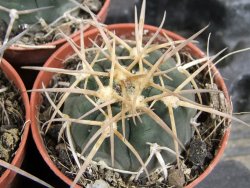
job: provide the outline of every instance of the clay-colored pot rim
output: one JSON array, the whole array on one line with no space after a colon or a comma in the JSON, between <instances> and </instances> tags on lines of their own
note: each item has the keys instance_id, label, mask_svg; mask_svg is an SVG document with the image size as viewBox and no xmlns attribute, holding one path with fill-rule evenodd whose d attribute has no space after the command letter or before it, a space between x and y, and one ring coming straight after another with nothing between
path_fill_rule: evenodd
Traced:
<instances>
[{"instance_id":1,"label":"clay-colored pot rim","mask_svg":"<svg viewBox=\"0 0 250 188\"><path fill-rule=\"evenodd\" d=\"M19 146L12 161L11 162L12 165L19 167L21 166L20 162L22 163L19 158L24 158L25 153L24 152L27 140L30 127L30 107L28 94L24 84L22 80L18 74L15 70L6 60L2 59L2 61L0 64L0 66L3 71L6 75L9 80L13 81L14 85L18 88L21 94L21 95L25 110L25 120L26 124L21 137L21 142L20 140ZM14 177L16 173L8 169L7 168L0 178L0 186L2 183L6 184L10 184Z\"/></svg>"},{"instance_id":2,"label":"clay-colored pot rim","mask_svg":"<svg viewBox=\"0 0 250 188\"><path fill-rule=\"evenodd\" d=\"M58 176L66 183L70 185L72 182L72 180L65 176L55 165L50 158L48 154L43 145L43 142L40 135L36 124L35 123L35 113L37 105L34 102L35 97L39 94L35 92L31 94L31 98L32 126L32 134L38 149L44 159L57 176ZM227 128L222 139L220 144L219 149L213 160L212 160L210 164L202 174L192 182L187 185L186 188L190 188L195 186L201 182L214 168L217 164L222 156L228 141L229 136L230 132L230 128ZM227 100L230 101L227 89L223 79L217 69L212 65L212 72L216 72L215 78L215 82L224 93ZM115 24L107 26L107 29L112 30L130 30L134 29L135 24L131 23L126 23L124 24ZM69 47L69 44L65 44L54 53L46 62L44 66L48 68L53 61L58 61L57 56L65 51L65 48ZM190 42L186 47L191 50L194 56L198 58L204 57L205 55L200 49ZM171 38L175 40L184 40L184 38L170 31L162 29L160 33L165 32ZM33 87L33 89L37 89L39 85L39 81L45 73L41 71L38 75ZM91 35L99 33L97 29L91 29L85 33L85 38ZM157 31L157 27L146 25L145 24L144 29L153 32ZM79 41L81 36L77 36L74 40Z\"/></svg>"},{"instance_id":3,"label":"clay-colored pot rim","mask_svg":"<svg viewBox=\"0 0 250 188\"><path fill-rule=\"evenodd\" d=\"M98 21L99 19L102 23L105 20L108 9L110 4L110 0L105 0L105 1L102 7L98 13L97 15ZM66 41L66 39L62 38L45 44L42 44L42 46L59 46L65 43ZM8 48L8 50L19 51L30 51L39 50L41 49L33 48L26 48L14 46L12 46ZM70 38L74 38L78 35L80 34L80 30L74 33L69 36ZM90 28L91 27L88 23L84 28L84 31Z\"/></svg>"}]
</instances>

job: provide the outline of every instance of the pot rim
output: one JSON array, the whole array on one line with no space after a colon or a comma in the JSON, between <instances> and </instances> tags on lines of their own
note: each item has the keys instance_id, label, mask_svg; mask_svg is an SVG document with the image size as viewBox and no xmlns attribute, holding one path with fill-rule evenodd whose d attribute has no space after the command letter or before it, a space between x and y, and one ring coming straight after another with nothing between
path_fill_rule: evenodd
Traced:
<instances>
[{"instance_id":1,"label":"pot rim","mask_svg":"<svg viewBox=\"0 0 250 188\"><path fill-rule=\"evenodd\" d=\"M21 136L21 140L17 149L15 153L15 155L11 162L11 164L15 166L20 167L25 155L25 149L28 137L29 130L30 126L30 107L28 94L24 84L22 80L18 74L12 66L4 59L3 58L1 64L0 62L0 67L5 74L9 80L13 81L15 86L20 90L21 97L24 104L25 112L25 120L26 124L22 134ZM11 183L11 182L14 178L16 174L16 172L9 170L11 169L6 169L0 178L0 185L4 185L6 186Z\"/></svg>"},{"instance_id":2,"label":"pot rim","mask_svg":"<svg viewBox=\"0 0 250 188\"><path fill-rule=\"evenodd\" d=\"M36 92L32 92L31 97L32 126L31 124L33 138L40 153L46 162L56 175L62 179L66 183L70 185L73 181L64 175L56 166L50 158L44 146L43 141L39 133L38 128L35 122L35 113L37 105L35 102L35 98L37 98L39 94ZM220 143L219 149L214 158L204 172L197 178L186 186L186 188L190 188L195 186L201 182L214 168L217 164L222 156L226 146L229 137L230 131L230 125L226 130ZM223 79L215 66L212 66L211 69L215 74L216 71L215 78L215 82L223 92L227 100L230 101L230 97L229 97L227 89ZM57 56L65 52L71 46L67 43L61 47L48 59L44 65L46 67L50 67L53 62L58 61ZM135 24L133 23L125 23L121 24L116 24L108 25L106 29L113 30L130 30L128 31L134 30ZM188 49L190 49L194 56L201 58L205 56L204 52L203 52L197 47L194 44L190 43L187 46ZM173 32L163 29L160 32L161 35L164 31L171 38L175 40L184 40L184 38ZM40 71L36 79L34 84L33 89L39 88L40 81L45 73ZM86 38L92 35L99 33L98 29L92 29L84 33ZM159 28L152 26L148 25L144 25L144 29L153 33ZM81 40L79 35L73 41L77 41ZM72 48L70 51L73 52Z\"/></svg>"},{"instance_id":3,"label":"pot rim","mask_svg":"<svg viewBox=\"0 0 250 188\"><path fill-rule=\"evenodd\" d=\"M103 21L106 16L106 14L108 10L110 4L110 0L105 0L103 5L99 12L98 12L97 16L98 20ZM62 38L48 43L46 43L41 46L59 46L65 43L66 41L66 39ZM7 50L20 51L31 51L38 50L40 49L32 48L26 48L14 46L10 46ZM74 38L80 34L80 30L79 30L74 33L68 36L71 38ZM85 31L91 27L88 23L84 28Z\"/></svg>"}]
</instances>

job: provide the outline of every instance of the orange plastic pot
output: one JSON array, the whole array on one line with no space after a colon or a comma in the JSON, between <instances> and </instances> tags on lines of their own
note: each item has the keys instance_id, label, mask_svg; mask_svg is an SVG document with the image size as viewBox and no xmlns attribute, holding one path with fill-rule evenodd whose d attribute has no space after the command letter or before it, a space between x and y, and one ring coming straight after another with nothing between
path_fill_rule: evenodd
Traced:
<instances>
[{"instance_id":1,"label":"orange plastic pot","mask_svg":"<svg viewBox=\"0 0 250 188\"><path fill-rule=\"evenodd\" d=\"M61 46L65 43L66 43L66 40L62 38L62 39L57 40L50 43L45 44L45 46L55 46L55 48L40 49L15 47L11 47L5 51L4 58L12 64L16 66L31 65L42 65L51 55L54 52ZM97 15L97 17L100 22L104 22L106 19L107 14L110 3L110 0L105 0L103 5L101 9ZM81 31L77 31L79 32L76 32L69 37L73 38L76 37L79 33ZM87 30L90 26L88 25L83 29Z\"/></svg>"},{"instance_id":2,"label":"orange plastic pot","mask_svg":"<svg viewBox=\"0 0 250 188\"><path fill-rule=\"evenodd\" d=\"M41 94L37 92L33 92L31 95L31 107L32 133L37 147L40 153L46 162L53 171L58 176L65 182L70 185L72 182L72 180L65 176L55 165L50 158L47 152L42 138L40 134L40 128L36 118L38 114L38 108L42 101ZM190 188L193 187L203 180L212 170L215 167L222 155L226 146L230 131L231 130L227 129L222 139L217 153L215 157L205 171L196 179L186 187ZM62 61L67 58L74 53L74 51L69 44L65 44L52 55L47 61L44 66L46 67L50 67L63 68ZM112 25L106 27L110 30L115 30L116 35L130 38L132 32L134 32L134 24L116 24ZM47 87L51 79L54 74L46 72L41 71L38 75L33 87L33 89L37 89L41 88L41 83L44 83ZM229 101L229 97L227 89L223 80L217 69L213 66L212 71L217 73L215 77L215 82L219 88L223 91L225 95L227 100ZM185 49L189 51L194 57L200 58L204 56L204 54L201 50L191 43L189 43ZM94 40L99 33L98 29L92 29L85 33L85 45L91 45L90 39ZM184 38L172 32L165 30L161 30L161 35L164 31L170 37L174 40L183 40ZM144 29L151 33L155 33L157 29L156 27L145 25ZM80 41L79 35L75 40L78 45Z\"/></svg>"},{"instance_id":3,"label":"orange plastic pot","mask_svg":"<svg viewBox=\"0 0 250 188\"><path fill-rule=\"evenodd\" d=\"M25 87L22 81L22 80L15 70L6 60L2 59L2 62L0 63L0 67L3 71L8 79L13 82L15 86L19 89L22 99L25 109L25 122L27 122L23 131L23 133L21 137L21 141L13 159L11 163L13 165L17 167L20 167L23 161L25 154L27 138L28 138L28 134L30 126L30 108L28 95ZM4 172L0 178L0 187L3 188L10 187L13 180L16 174L16 173L8 169L4 171Z\"/></svg>"}]
</instances>

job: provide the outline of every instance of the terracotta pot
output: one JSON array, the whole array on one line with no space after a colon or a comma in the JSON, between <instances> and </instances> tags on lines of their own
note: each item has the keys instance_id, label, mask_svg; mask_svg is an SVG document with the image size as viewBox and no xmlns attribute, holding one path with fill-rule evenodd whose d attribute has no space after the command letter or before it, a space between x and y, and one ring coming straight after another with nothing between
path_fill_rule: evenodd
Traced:
<instances>
[{"instance_id":1,"label":"terracotta pot","mask_svg":"<svg viewBox=\"0 0 250 188\"><path fill-rule=\"evenodd\" d=\"M20 167L24 158L25 154L26 146L27 139L30 126L30 121L29 123L30 117L30 108L28 95L25 87L20 77L15 70L8 62L3 59L1 63L0 62L0 67L3 71L9 80L13 82L14 84L20 91L22 99L25 109L25 122L28 122L24 129L19 146L11 163L13 165L17 167ZM7 169L2 175L0 178L0 186L1 188L10 187L11 183L14 178L16 174L16 173L12 171Z\"/></svg>"},{"instance_id":2,"label":"terracotta pot","mask_svg":"<svg viewBox=\"0 0 250 188\"><path fill-rule=\"evenodd\" d=\"M57 176L58 176L65 182L70 185L73 182L63 174L55 165L50 158L47 152L42 138L40 134L39 127L38 123L36 118L38 113L38 107L41 103L41 95L37 92L33 92L31 95L31 110L32 118L31 116L32 124L32 134L38 149L44 159ZM203 180L212 170L215 167L222 155L226 146L230 131L231 130L227 129L220 144L219 149L215 157L207 168L200 176L187 186L188 188L193 187ZM52 55L47 61L44 66L49 67L63 68L61 59L65 59L71 55L75 53L69 44L65 44ZM106 27L110 30L115 30L116 35L121 36L130 36L132 31L134 33L134 24L116 24ZM34 84L33 89L41 88L41 83L44 83L47 87L51 79L54 74L46 72L41 71L38 76ZM223 80L219 73L215 77L215 82L218 86L224 93L229 102L229 97L227 89ZM189 43L186 48L186 50L189 50L195 57L200 58L204 56L203 52L193 44ZM93 40L99 32L96 28L85 32L85 45L91 45L89 38ZM176 34L172 32L166 30L162 30L161 33L166 32L168 36L175 40L182 40L185 39ZM157 29L156 27L145 25L145 29L152 33L154 33ZM79 35L75 40L77 44L79 44L80 38ZM218 72L218 70L214 66L212 69L213 72Z\"/></svg>"},{"instance_id":3,"label":"terracotta pot","mask_svg":"<svg viewBox=\"0 0 250 188\"><path fill-rule=\"evenodd\" d=\"M64 39L60 39L44 45L51 46L56 46L56 47L52 49L46 48L48 49L30 49L18 47L11 47L7 50L5 51L4 58L10 62L12 64L17 66L30 65L39 65L41 66L51 55L54 52L67 41ZM110 4L110 0L105 0L105 1L101 9L97 15L97 17L100 22L104 22L106 18L108 10L108 8ZM76 32L69 37L73 38L76 37L79 33L81 31L77 31L79 32ZM84 28L86 29L85 30L89 28L89 26L88 26Z\"/></svg>"}]
</instances>

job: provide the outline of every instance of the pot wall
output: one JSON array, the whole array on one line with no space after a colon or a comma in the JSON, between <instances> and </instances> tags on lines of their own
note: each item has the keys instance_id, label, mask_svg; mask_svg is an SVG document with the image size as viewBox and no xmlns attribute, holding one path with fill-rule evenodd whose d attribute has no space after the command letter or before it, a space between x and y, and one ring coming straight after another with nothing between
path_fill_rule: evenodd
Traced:
<instances>
[{"instance_id":1,"label":"pot wall","mask_svg":"<svg viewBox=\"0 0 250 188\"><path fill-rule=\"evenodd\" d=\"M20 91L23 103L24 103L25 111L25 122L27 122L24 129L21 139L21 141L14 157L11 163L13 165L17 167L20 167L24 158L25 154L26 146L27 139L30 126L30 108L28 95L25 87L20 77L14 69L8 62L3 59L2 60L1 64L0 62L0 67L4 72L9 80L11 80ZM0 178L0 186L1 188L10 187L13 180L16 174L16 173L10 170L6 170L2 175Z\"/></svg>"}]
</instances>

